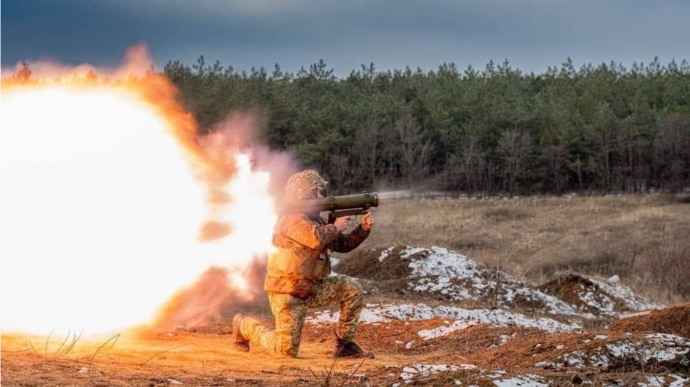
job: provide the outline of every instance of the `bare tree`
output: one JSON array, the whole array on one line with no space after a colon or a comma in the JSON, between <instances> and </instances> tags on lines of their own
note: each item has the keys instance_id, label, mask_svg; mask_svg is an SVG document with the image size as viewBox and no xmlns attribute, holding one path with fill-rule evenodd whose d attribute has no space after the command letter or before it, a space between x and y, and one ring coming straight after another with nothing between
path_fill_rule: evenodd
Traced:
<instances>
[{"instance_id":1,"label":"bare tree","mask_svg":"<svg viewBox=\"0 0 690 387\"><path fill-rule=\"evenodd\" d=\"M460 168L462 172L468 192L476 191L479 187L481 183L481 177L483 166L483 156L478 138L474 137L471 137L461 146Z\"/></svg>"},{"instance_id":2,"label":"bare tree","mask_svg":"<svg viewBox=\"0 0 690 387\"><path fill-rule=\"evenodd\" d=\"M409 184L419 178L423 177L426 171L428 156L431 150L431 145L429 141L425 141L420 127L416 120L410 115L408 115L396 121L395 128L399 142L400 160L400 170L403 180Z\"/></svg>"},{"instance_id":3,"label":"bare tree","mask_svg":"<svg viewBox=\"0 0 690 387\"><path fill-rule=\"evenodd\" d=\"M690 120L684 117L678 117L674 116L663 119L659 123L659 129L656 137L654 141L654 152L656 168L656 174L661 180L662 188L674 190L675 191L681 189L684 184L684 180L683 176L685 167L690 161L690 150L687 149L690 145Z\"/></svg>"},{"instance_id":4,"label":"bare tree","mask_svg":"<svg viewBox=\"0 0 690 387\"><path fill-rule=\"evenodd\" d=\"M333 184L333 188L341 191L348 185L349 181L348 182L350 168L349 167L349 158L346 154L342 153L337 154L332 156L330 160L330 171L332 171L331 175L335 181L335 184Z\"/></svg>"},{"instance_id":5,"label":"bare tree","mask_svg":"<svg viewBox=\"0 0 690 387\"><path fill-rule=\"evenodd\" d=\"M531 151L532 142L531 137L528 133L522 134L517 130L513 129L502 133L499 143L499 148L503 157L504 167L504 172L510 196L512 196L515 190L517 181L524 174L526 170L528 158Z\"/></svg>"},{"instance_id":6,"label":"bare tree","mask_svg":"<svg viewBox=\"0 0 690 387\"><path fill-rule=\"evenodd\" d=\"M549 173L553 180L553 186L557 192L561 192L562 189L567 182L567 176L566 171L568 163L568 154L565 146L561 144L544 147L542 151L542 158L548 166Z\"/></svg>"},{"instance_id":7,"label":"bare tree","mask_svg":"<svg viewBox=\"0 0 690 387\"><path fill-rule=\"evenodd\" d=\"M357 184L362 185L361 183L372 185L376 183L377 171L380 160L380 156L378 151L379 145L379 140L380 126L374 122L370 122L355 134L353 153L359 168L358 173Z\"/></svg>"}]
</instances>

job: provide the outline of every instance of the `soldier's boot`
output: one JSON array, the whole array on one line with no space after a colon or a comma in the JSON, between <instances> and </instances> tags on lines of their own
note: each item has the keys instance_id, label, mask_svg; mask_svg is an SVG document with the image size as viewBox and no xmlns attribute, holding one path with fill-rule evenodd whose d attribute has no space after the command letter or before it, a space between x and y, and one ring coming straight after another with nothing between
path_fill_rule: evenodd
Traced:
<instances>
[{"instance_id":1,"label":"soldier's boot","mask_svg":"<svg viewBox=\"0 0 690 387\"><path fill-rule=\"evenodd\" d=\"M352 341L347 341L336 337L336 342L334 348L333 354L333 358L367 358L374 359L376 355L372 352L362 350L357 344Z\"/></svg>"},{"instance_id":2,"label":"soldier's boot","mask_svg":"<svg viewBox=\"0 0 690 387\"><path fill-rule=\"evenodd\" d=\"M247 352L250 350L249 344L249 340L242 335L241 330L241 324L244 317L240 314L236 314L232 320L232 340L234 348L240 351Z\"/></svg>"}]
</instances>

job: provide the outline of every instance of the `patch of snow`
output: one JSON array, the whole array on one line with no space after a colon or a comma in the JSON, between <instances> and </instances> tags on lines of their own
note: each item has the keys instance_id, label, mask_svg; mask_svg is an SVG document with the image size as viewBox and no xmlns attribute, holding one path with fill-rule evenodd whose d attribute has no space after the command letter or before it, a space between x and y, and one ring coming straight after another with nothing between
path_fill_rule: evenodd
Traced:
<instances>
[{"instance_id":1,"label":"patch of snow","mask_svg":"<svg viewBox=\"0 0 690 387\"><path fill-rule=\"evenodd\" d=\"M619 343L606 344L606 347L611 355L611 356L616 357L623 357L636 352L636 346L631 342L617 342Z\"/></svg>"},{"instance_id":2,"label":"patch of snow","mask_svg":"<svg viewBox=\"0 0 690 387\"><path fill-rule=\"evenodd\" d=\"M395 247L390 247L382 251L378 259L379 259L380 262L382 262L387 258L394 248Z\"/></svg>"},{"instance_id":3,"label":"patch of snow","mask_svg":"<svg viewBox=\"0 0 690 387\"><path fill-rule=\"evenodd\" d=\"M593 338L596 339L601 339L603 340L608 339L608 336L604 335L597 335Z\"/></svg>"},{"instance_id":4,"label":"patch of snow","mask_svg":"<svg viewBox=\"0 0 690 387\"><path fill-rule=\"evenodd\" d=\"M679 356L686 356L690 351L690 340L678 336L658 333L645 335L644 340L627 338L620 341L607 343L589 350L589 358L584 351L576 351L556 357L555 365L561 364L578 368L588 365L598 367L605 367L609 365L612 359L634 358L645 364L676 360ZM539 362L535 366L551 366L551 362Z\"/></svg>"},{"instance_id":5,"label":"patch of snow","mask_svg":"<svg viewBox=\"0 0 690 387\"><path fill-rule=\"evenodd\" d=\"M402 259L407 259L416 254L427 251L429 249L423 248L418 248L410 247L408 246L405 250L400 253L401 260Z\"/></svg>"},{"instance_id":6,"label":"patch of snow","mask_svg":"<svg viewBox=\"0 0 690 387\"><path fill-rule=\"evenodd\" d=\"M615 284L619 282L620 281L620 277L617 275L611 276L613 277L608 278L607 282L612 283L610 284Z\"/></svg>"},{"instance_id":7,"label":"patch of snow","mask_svg":"<svg viewBox=\"0 0 690 387\"><path fill-rule=\"evenodd\" d=\"M675 378L675 380L669 384L669 387L680 387L685 386L687 382L690 382L690 378L684 378L680 376L673 374L669 376Z\"/></svg>"},{"instance_id":8,"label":"patch of snow","mask_svg":"<svg viewBox=\"0 0 690 387\"><path fill-rule=\"evenodd\" d=\"M181 381L174 379L169 379L167 380L169 384L178 385L182 385L183 383Z\"/></svg>"},{"instance_id":9,"label":"patch of snow","mask_svg":"<svg viewBox=\"0 0 690 387\"><path fill-rule=\"evenodd\" d=\"M563 364L562 363L558 363L542 361L541 362L535 363L535 365L533 366L540 367L541 367L545 369L551 369L562 368L563 366Z\"/></svg>"},{"instance_id":10,"label":"patch of snow","mask_svg":"<svg viewBox=\"0 0 690 387\"><path fill-rule=\"evenodd\" d=\"M619 283L606 283L591 279L591 281L599 287L602 291L615 298L625 303L628 308L635 311L639 311L651 309L658 309L663 308L662 304L655 303L644 300L634 294L631 289Z\"/></svg>"},{"instance_id":11,"label":"patch of snow","mask_svg":"<svg viewBox=\"0 0 690 387\"><path fill-rule=\"evenodd\" d=\"M638 383L639 386L644 387L663 387L664 385L664 380L663 376L651 375L653 376L647 376L647 383Z\"/></svg>"},{"instance_id":12,"label":"patch of snow","mask_svg":"<svg viewBox=\"0 0 690 387\"><path fill-rule=\"evenodd\" d=\"M562 356L563 361L570 367L580 368L584 368L585 362L586 352L582 351L575 351L575 352L568 354Z\"/></svg>"},{"instance_id":13,"label":"patch of snow","mask_svg":"<svg viewBox=\"0 0 690 387\"><path fill-rule=\"evenodd\" d=\"M510 336L506 335L502 335L500 336L501 342L498 344L491 345L489 348L495 348L501 346L506 345L508 341L512 336L512 338L516 337L517 334L515 332L514 334Z\"/></svg>"},{"instance_id":14,"label":"patch of snow","mask_svg":"<svg viewBox=\"0 0 690 387\"><path fill-rule=\"evenodd\" d=\"M432 374L440 372L445 372L454 371L475 369L477 366L469 364L451 365L430 365L414 364L410 366L403 367L402 371L400 378L406 381L410 380L416 377L426 377Z\"/></svg>"},{"instance_id":15,"label":"patch of snow","mask_svg":"<svg viewBox=\"0 0 690 387\"><path fill-rule=\"evenodd\" d=\"M407 343L406 342L405 348L407 349L411 349L414 342L415 341L411 341Z\"/></svg>"},{"instance_id":16,"label":"patch of snow","mask_svg":"<svg viewBox=\"0 0 690 387\"><path fill-rule=\"evenodd\" d=\"M590 365L597 367L604 367L608 366L609 362L609 359L607 355L600 352L599 353L595 353L591 355L588 361L589 361Z\"/></svg>"},{"instance_id":17,"label":"patch of snow","mask_svg":"<svg viewBox=\"0 0 690 387\"><path fill-rule=\"evenodd\" d=\"M459 330L463 330L471 326L476 325L476 322L469 321L457 320L452 324L448 326L443 326L429 330L422 330L417 333L423 340L427 340L436 338L446 336L455 331Z\"/></svg>"},{"instance_id":18,"label":"patch of snow","mask_svg":"<svg viewBox=\"0 0 690 387\"><path fill-rule=\"evenodd\" d=\"M516 386L527 387L548 387L548 384L541 381L541 377L534 375L522 375L514 377L509 379L499 380L494 380L494 384L499 387L512 387Z\"/></svg>"},{"instance_id":19,"label":"patch of snow","mask_svg":"<svg viewBox=\"0 0 690 387\"><path fill-rule=\"evenodd\" d=\"M504 370L495 370L492 375L489 375L490 378L494 379L502 376L506 374L507 372Z\"/></svg>"},{"instance_id":20,"label":"patch of snow","mask_svg":"<svg viewBox=\"0 0 690 387\"><path fill-rule=\"evenodd\" d=\"M551 332L566 332L581 329L578 324L565 324L549 318L530 318L522 314L496 309L466 309L457 307L443 306L433 307L420 303L418 304L367 304L360 314L360 323L374 323L387 322L393 320L425 320L439 317L497 326L511 326L532 327ZM313 316L308 316L306 321L314 324L337 322L339 318L339 311L332 313L328 310L321 312L315 312Z\"/></svg>"},{"instance_id":21,"label":"patch of snow","mask_svg":"<svg viewBox=\"0 0 690 387\"><path fill-rule=\"evenodd\" d=\"M478 265L475 261L455 252L439 247L433 247L429 249L408 247L399 255L404 259L410 258L411 280L408 284L408 288L414 292L433 293L442 295L454 301L465 300L478 300L485 299L493 292L498 291L496 299L500 305L512 306L523 303L539 306L537 308L547 313L554 314L574 315L578 313L576 309L557 298L534 289L516 278L505 273L488 270ZM425 253L420 257L411 257L419 253ZM496 273L501 278L497 282Z\"/></svg>"}]
</instances>

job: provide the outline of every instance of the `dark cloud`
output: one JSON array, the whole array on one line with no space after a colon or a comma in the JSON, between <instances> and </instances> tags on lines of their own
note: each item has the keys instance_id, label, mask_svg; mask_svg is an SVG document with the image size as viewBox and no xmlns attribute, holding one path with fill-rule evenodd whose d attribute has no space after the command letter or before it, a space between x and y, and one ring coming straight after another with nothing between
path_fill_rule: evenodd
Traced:
<instances>
[{"instance_id":1,"label":"dark cloud","mask_svg":"<svg viewBox=\"0 0 690 387\"><path fill-rule=\"evenodd\" d=\"M291 72L322 58L341 75L372 61L381 69L411 67L434 68L441 63L453 61L462 67L472 64L481 68L489 60L500 61L507 59L522 70L540 72L550 65L557 65L570 56L578 64L584 63L650 61L656 54L663 61L686 59L690 50L690 31L685 20L690 13L690 2L683 1L597 0L510 0L424 1L364 0L340 1L297 0L289 2L274 0L99 0L32 0L3 0L2 5L2 66L10 66L21 60L49 57L70 63L88 62L98 65L118 64L126 47L142 42L147 42L159 66L173 58L192 64L201 55L244 70L252 66L272 67L276 62Z\"/></svg>"}]
</instances>

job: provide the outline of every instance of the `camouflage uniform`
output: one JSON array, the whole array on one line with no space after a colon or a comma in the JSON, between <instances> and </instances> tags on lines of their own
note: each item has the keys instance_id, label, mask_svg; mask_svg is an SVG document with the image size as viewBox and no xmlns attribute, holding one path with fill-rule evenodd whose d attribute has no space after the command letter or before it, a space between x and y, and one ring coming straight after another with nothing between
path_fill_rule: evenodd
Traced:
<instances>
[{"instance_id":1,"label":"camouflage uniform","mask_svg":"<svg viewBox=\"0 0 690 387\"><path fill-rule=\"evenodd\" d=\"M316 214L287 214L282 216L277 223L274 235L274 241L277 251L269 256L267 275L264 287L268 294L270 304L275 320L276 329L272 331L252 318L244 318L240 325L240 332L242 336L274 353L294 357L298 353L303 325L308 308L316 308L334 304L340 304L340 319L336 332L339 338L348 341L353 341L357 328L359 316L361 311L363 294L361 286L350 277L342 275L330 276L330 251L349 252L362 243L370 233L360 225L348 234L341 234L334 225L328 224ZM326 184L314 170L308 170L294 175L287 183L287 196L292 200L315 198L318 189L325 188Z\"/></svg>"}]
</instances>

